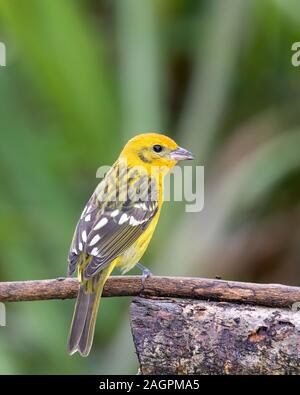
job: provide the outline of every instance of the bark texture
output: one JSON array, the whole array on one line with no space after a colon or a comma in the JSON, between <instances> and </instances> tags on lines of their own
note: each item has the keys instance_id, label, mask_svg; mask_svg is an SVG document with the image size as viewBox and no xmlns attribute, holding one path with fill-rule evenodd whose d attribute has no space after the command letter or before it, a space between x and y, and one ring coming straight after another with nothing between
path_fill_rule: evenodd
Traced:
<instances>
[{"instance_id":1,"label":"bark texture","mask_svg":"<svg viewBox=\"0 0 300 395\"><path fill-rule=\"evenodd\" d=\"M202 278L178 277L166 277L152 276L143 283L140 276L112 276L107 281L105 285L103 295L104 297L121 296L148 296L171 297L235 302L275 307L292 307L293 304L298 302L300 307L300 287L289 286L277 284L260 284ZM60 278L56 279L9 282L0 282L0 302L9 302L72 298L76 297L79 285L77 279L73 278Z\"/></svg>"},{"instance_id":2,"label":"bark texture","mask_svg":"<svg viewBox=\"0 0 300 395\"><path fill-rule=\"evenodd\" d=\"M142 374L257 374L300 374L300 311L290 309L274 308L224 302L198 301L189 299L135 298L132 303L130 315L132 332Z\"/></svg>"}]
</instances>

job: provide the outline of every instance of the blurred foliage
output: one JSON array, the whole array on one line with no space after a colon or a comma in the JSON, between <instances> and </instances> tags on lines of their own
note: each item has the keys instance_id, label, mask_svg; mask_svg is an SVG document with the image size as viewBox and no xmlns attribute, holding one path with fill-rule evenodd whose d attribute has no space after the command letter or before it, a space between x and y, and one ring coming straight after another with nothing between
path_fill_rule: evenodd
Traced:
<instances>
[{"instance_id":1,"label":"blurred foliage","mask_svg":"<svg viewBox=\"0 0 300 395\"><path fill-rule=\"evenodd\" d=\"M77 218L84 204L96 185L95 173L98 166L112 163L129 137L141 131L165 131L197 155L197 164L205 165L205 208L201 213L184 213L184 204L179 202L166 203L157 232L143 260L156 274L212 276L219 275L228 279L300 284L299 250L300 228L300 154L300 69L291 65L291 44L300 40L300 13L298 0L88 0L32 0L22 1L0 0L0 40L7 45L7 67L0 69L0 173L1 177L0 200L0 281L57 277L65 274L67 252ZM135 373L137 368L128 321L128 299L115 298L102 301L94 347L89 358L69 357L66 351L66 342L74 301L55 301L7 304L7 328L0 328L0 373Z\"/></svg>"}]
</instances>

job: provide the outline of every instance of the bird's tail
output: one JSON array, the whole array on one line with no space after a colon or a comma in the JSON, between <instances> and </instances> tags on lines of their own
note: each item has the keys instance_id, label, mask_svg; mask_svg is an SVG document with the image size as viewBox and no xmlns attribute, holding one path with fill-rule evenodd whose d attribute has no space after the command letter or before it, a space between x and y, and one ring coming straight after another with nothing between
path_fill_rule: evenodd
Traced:
<instances>
[{"instance_id":1,"label":"bird's tail","mask_svg":"<svg viewBox=\"0 0 300 395\"><path fill-rule=\"evenodd\" d=\"M79 293L78 294L69 335L68 344L68 351L71 355L78 351L81 356L88 356L93 342L94 332L98 309L104 285L107 279L115 266L111 264L111 265L85 283L80 285Z\"/></svg>"}]
</instances>

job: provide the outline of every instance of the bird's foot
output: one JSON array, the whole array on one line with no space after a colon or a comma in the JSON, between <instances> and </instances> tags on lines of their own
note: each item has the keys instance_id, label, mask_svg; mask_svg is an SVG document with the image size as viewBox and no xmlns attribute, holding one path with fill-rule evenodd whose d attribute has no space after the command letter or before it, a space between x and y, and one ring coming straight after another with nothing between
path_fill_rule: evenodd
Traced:
<instances>
[{"instance_id":1,"label":"bird's foot","mask_svg":"<svg viewBox=\"0 0 300 395\"><path fill-rule=\"evenodd\" d=\"M140 263L139 262L136 266L142 271L142 284L144 285L146 279L153 275L153 273L146 267Z\"/></svg>"}]
</instances>

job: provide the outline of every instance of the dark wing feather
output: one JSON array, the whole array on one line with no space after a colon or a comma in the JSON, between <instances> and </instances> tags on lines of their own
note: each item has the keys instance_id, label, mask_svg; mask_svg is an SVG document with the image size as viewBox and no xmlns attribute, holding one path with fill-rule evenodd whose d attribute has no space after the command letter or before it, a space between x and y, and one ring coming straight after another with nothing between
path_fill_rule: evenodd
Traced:
<instances>
[{"instance_id":1,"label":"dark wing feather","mask_svg":"<svg viewBox=\"0 0 300 395\"><path fill-rule=\"evenodd\" d=\"M81 215L76 227L70 249L68 259L68 274L69 276L73 274L78 264L78 260L81 253L85 251L85 246L84 235L86 235L86 241L87 239L87 235L91 232L94 223L95 223L100 212L100 207L96 200L94 194L92 196L86 205Z\"/></svg>"},{"instance_id":2,"label":"dark wing feather","mask_svg":"<svg viewBox=\"0 0 300 395\"><path fill-rule=\"evenodd\" d=\"M116 210L108 212L104 211L91 231L88 237L86 245L86 252L94 257L85 268L84 273L84 278L87 279L93 276L106 267L112 261L123 253L129 247L134 243L149 225L156 214L158 209L157 203L152 202L134 203L131 207L127 206L120 210L117 215L112 216ZM99 229L97 225L102 223L103 225Z\"/></svg>"},{"instance_id":3,"label":"dark wing feather","mask_svg":"<svg viewBox=\"0 0 300 395\"><path fill-rule=\"evenodd\" d=\"M93 257L85 268L83 273L85 279L92 277L107 266L112 261L126 251L126 249L132 245L149 225L156 214L158 210L156 183L149 177L139 177L135 170L130 170L129 187L133 188L133 191L138 190L140 194L140 199L133 201L129 198L124 202L117 201L109 198L103 199L103 195L111 183L110 177L115 177L116 172L120 172L120 169L114 168L109 176L104 179L99 185L84 209L76 228L70 250L69 257L69 267L68 271L69 275L73 274L79 262L79 257L83 252ZM117 195L120 197L122 185L117 190Z\"/></svg>"}]
</instances>

